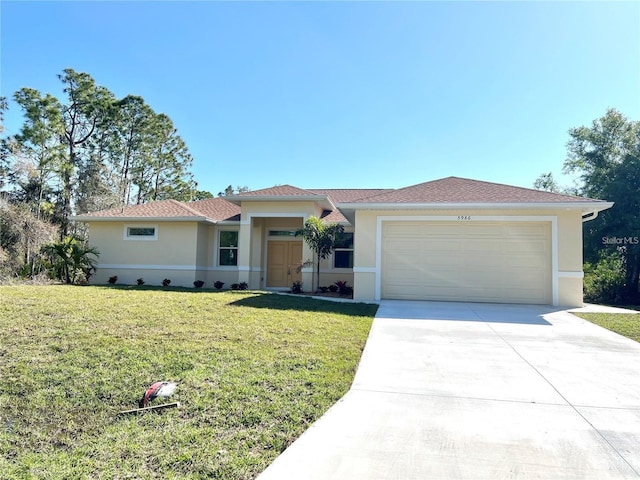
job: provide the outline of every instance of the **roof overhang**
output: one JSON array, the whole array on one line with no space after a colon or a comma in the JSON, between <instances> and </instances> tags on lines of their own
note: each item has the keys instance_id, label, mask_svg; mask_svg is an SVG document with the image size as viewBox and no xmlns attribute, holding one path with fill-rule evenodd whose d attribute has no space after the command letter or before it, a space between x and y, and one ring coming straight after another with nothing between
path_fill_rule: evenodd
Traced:
<instances>
[{"instance_id":1,"label":"roof overhang","mask_svg":"<svg viewBox=\"0 0 640 480\"><path fill-rule=\"evenodd\" d=\"M336 207L327 195L259 195L254 196L250 195L236 195L234 196L225 196L224 199L234 204L241 206L242 203L253 202L313 202L319 205L324 210L334 211Z\"/></svg>"},{"instance_id":2,"label":"roof overhang","mask_svg":"<svg viewBox=\"0 0 640 480\"><path fill-rule=\"evenodd\" d=\"M71 217L71 220L82 222L112 222L116 221L127 222L198 222L215 224L219 222L204 216L194 216L172 217L146 217L124 216L111 216L107 217L103 216L78 215Z\"/></svg>"},{"instance_id":3,"label":"roof overhang","mask_svg":"<svg viewBox=\"0 0 640 480\"><path fill-rule=\"evenodd\" d=\"M614 203L602 201L577 201L575 202L537 203L423 203L344 203L336 205L342 214L353 224L355 221L355 212L358 210L393 210L397 211L416 210L529 210L580 210L583 217L588 216L587 220L595 218L598 212L611 208Z\"/></svg>"}]
</instances>

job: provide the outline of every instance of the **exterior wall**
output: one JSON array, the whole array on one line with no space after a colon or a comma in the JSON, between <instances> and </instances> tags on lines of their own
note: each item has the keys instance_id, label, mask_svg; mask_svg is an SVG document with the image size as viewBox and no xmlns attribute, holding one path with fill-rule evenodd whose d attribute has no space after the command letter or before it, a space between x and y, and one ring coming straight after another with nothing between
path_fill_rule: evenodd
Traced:
<instances>
[{"instance_id":1,"label":"exterior wall","mask_svg":"<svg viewBox=\"0 0 640 480\"><path fill-rule=\"evenodd\" d=\"M381 270L377 260L378 248L378 217L402 216L407 217L445 217L470 216L475 222L485 217L505 217L505 222L510 217L550 217L556 219L556 230L552 232L552 254L557 260L557 264L552 265L552 280L555 291L554 301L557 305L570 306L582 306L582 223L580 211L530 210L516 210L512 211L496 210L392 210L357 211L355 219L354 287L354 299L361 301L378 301L376 288Z\"/></svg>"},{"instance_id":2,"label":"exterior wall","mask_svg":"<svg viewBox=\"0 0 640 480\"><path fill-rule=\"evenodd\" d=\"M580 307L584 305L583 298L583 279L582 274L578 277L573 278L571 277L560 277L558 286L559 290L558 295L558 306L576 307Z\"/></svg>"},{"instance_id":3,"label":"exterior wall","mask_svg":"<svg viewBox=\"0 0 640 480\"><path fill-rule=\"evenodd\" d=\"M118 276L117 284L132 285L136 285L138 278L143 278L145 285L156 286L161 286L164 278L171 279L171 286L192 287L196 276L193 269L167 269L159 270L156 268L144 268L144 266L137 266L133 269L125 268L99 268L95 276L91 278L90 284L106 284L110 276Z\"/></svg>"},{"instance_id":4,"label":"exterior wall","mask_svg":"<svg viewBox=\"0 0 640 480\"><path fill-rule=\"evenodd\" d=\"M164 278L170 278L172 285L190 287L196 279L204 280L206 288L213 288L213 282L222 281L228 289L232 283L247 281L252 289L265 288L268 233L269 229L297 229L302 227L305 218L321 213L313 202L248 202L243 207L242 221L237 224L214 225L191 222L89 222L90 244L100 251L98 269L91 283L107 283L109 276L118 275L118 283L135 284L137 278L144 278L146 284L159 286ZM354 270L332 268L332 256L321 262L321 286L327 286L338 280L345 280L354 287L354 300L375 302L381 266L378 262L378 216L411 216L446 216L450 218L460 215L471 216L480 219L487 216L502 217L516 216L525 217L543 216L555 218L555 228L552 232L552 246L555 251L555 261L552 272L556 304L566 306L582 306L582 219L579 211L564 210L560 211L442 210L356 211L354 243ZM217 263L219 231L224 229L239 230L238 267L218 267ZM130 240L123 238L126 226L156 226L158 235L154 240ZM315 275L311 266L302 270L305 290L309 291L314 287ZM314 260L314 254L303 240L303 260Z\"/></svg>"},{"instance_id":5,"label":"exterior wall","mask_svg":"<svg viewBox=\"0 0 640 480\"><path fill-rule=\"evenodd\" d=\"M213 249L208 247L212 244L213 227L206 224L198 224L197 227L196 254L196 279L201 280L205 282L205 288L210 288L211 286L209 280L208 270L207 266L211 265L213 252Z\"/></svg>"},{"instance_id":6,"label":"exterior wall","mask_svg":"<svg viewBox=\"0 0 640 480\"><path fill-rule=\"evenodd\" d=\"M268 228L297 229L302 227L305 218L322 213L314 202L258 202L248 201L243 203L240 226L240 240L238 274L239 281L246 281L251 289L265 288L266 274L266 255ZM309 286L311 278L310 273L307 269L303 269L303 283ZM307 258L306 245L303 244L303 258Z\"/></svg>"},{"instance_id":7,"label":"exterior wall","mask_svg":"<svg viewBox=\"0 0 640 480\"><path fill-rule=\"evenodd\" d=\"M353 280L354 290L354 300L365 302L377 302L375 297L376 281L376 276L374 273L366 272L361 272L355 271Z\"/></svg>"},{"instance_id":8,"label":"exterior wall","mask_svg":"<svg viewBox=\"0 0 640 480\"><path fill-rule=\"evenodd\" d=\"M260 214L265 217L278 217L278 214L286 214L286 216L295 215L299 214L301 217L318 216L323 212L315 203L310 201L292 202L262 202L248 201L242 203L242 220L246 220L250 216L261 216L255 214Z\"/></svg>"},{"instance_id":9,"label":"exterior wall","mask_svg":"<svg viewBox=\"0 0 640 480\"><path fill-rule=\"evenodd\" d=\"M337 281L347 281L348 285L354 287L354 275L352 269L337 269L333 267L333 254L328 257L320 262L320 286L328 286L333 284ZM311 287L305 289L305 291L311 291ZM314 273L314 288L315 286L315 271ZM315 254L313 260L315 265ZM345 229L346 232L351 230Z\"/></svg>"},{"instance_id":10,"label":"exterior wall","mask_svg":"<svg viewBox=\"0 0 640 480\"><path fill-rule=\"evenodd\" d=\"M254 222L259 226L263 227L265 231L269 229L299 229L303 227L304 221L302 215L296 217L279 217L257 218L253 218Z\"/></svg>"},{"instance_id":11,"label":"exterior wall","mask_svg":"<svg viewBox=\"0 0 640 480\"><path fill-rule=\"evenodd\" d=\"M569 306L583 306L583 239L582 235L583 227L581 212L570 211L558 212L558 304Z\"/></svg>"},{"instance_id":12,"label":"exterior wall","mask_svg":"<svg viewBox=\"0 0 640 480\"><path fill-rule=\"evenodd\" d=\"M198 239L197 222L89 222L89 242L99 250L97 273L91 279L91 283L102 284L107 283L108 278L114 275L118 275L118 283L135 284L137 278L143 278L147 285L161 285L163 279L169 278L174 286L193 286L196 274L196 255ZM157 230L157 240L133 240L125 239L125 226L155 226Z\"/></svg>"},{"instance_id":13,"label":"exterior wall","mask_svg":"<svg viewBox=\"0 0 640 480\"><path fill-rule=\"evenodd\" d=\"M357 211L355 219L354 250L354 277L353 281L354 289L354 300L369 302L378 300L376 297L376 279L379 274L379 268L376 264L377 232L377 216L380 214L387 214L390 212Z\"/></svg>"},{"instance_id":14,"label":"exterior wall","mask_svg":"<svg viewBox=\"0 0 640 480\"><path fill-rule=\"evenodd\" d=\"M146 285L161 285L163 279L169 278L172 286L192 287L195 280L205 281L205 288L212 289L214 281L221 281L225 284L223 288L230 288L230 284L239 282L238 267L217 267L218 239L218 232L223 229L238 230L238 226L230 225L216 226L191 222L90 222L89 227L90 244L97 247L100 252L98 269L90 282L104 285L111 276L118 275L118 283L135 285L138 278L143 278ZM146 226L158 226L158 240L127 240L123 238L125 225Z\"/></svg>"},{"instance_id":15,"label":"exterior wall","mask_svg":"<svg viewBox=\"0 0 640 480\"><path fill-rule=\"evenodd\" d=\"M233 283L239 283L239 278L237 270L218 270L214 268L208 269L207 276L208 280L204 288L214 288L214 283L218 281L225 283L221 289L230 289Z\"/></svg>"},{"instance_id":16,"label":"exterior wall","mask_svg":"<svg viewBox=\"0 0 640 480\"><path fill-rule=\"evenodd\" d=\"M264 228L265 222L270 219L262 218L255 218L252 223L251 234L250 257L250 266L249 281L248 281L250 288L255 289L263 288L266 271L264 266L265 258L265 249L263 248L265 232ZM289 220L296 220L294 219L286 219Z\"/></svg>"}]
</instances>

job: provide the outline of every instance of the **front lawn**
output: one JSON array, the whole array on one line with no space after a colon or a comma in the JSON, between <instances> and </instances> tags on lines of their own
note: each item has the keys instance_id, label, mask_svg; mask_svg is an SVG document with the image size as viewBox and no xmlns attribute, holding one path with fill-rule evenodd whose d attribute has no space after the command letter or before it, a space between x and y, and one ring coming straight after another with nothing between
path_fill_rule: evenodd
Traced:
<instances>
[{"instance_id":1,"label":"front lawn","mask_svg":"<svg viewBox=\"0 0 640 480\"><path fill-rule=\"evenodd\" d=\"M163 478L188 479L252 479L348 390L351 383L376 309L375 305L331 303L313 299L252 292L214 292L177 289L53 286L0 286L0 479L140 479ZM117 415L121 411L135 408L146 387L157 380L173 380L179 384L169 402L180 401L181 407L142 415Z\"/></svg>"},{"instance_id":2,"label":"front lawn","mask_svg":"<svg viewBox=\"0 0 640 480\"><path fill-rule=\"evenodd\" d=\"M636 314L604 313L578 313L574 314L581 318L636 341L640 343L640 313Z\"/></svg>"}]
</instances>

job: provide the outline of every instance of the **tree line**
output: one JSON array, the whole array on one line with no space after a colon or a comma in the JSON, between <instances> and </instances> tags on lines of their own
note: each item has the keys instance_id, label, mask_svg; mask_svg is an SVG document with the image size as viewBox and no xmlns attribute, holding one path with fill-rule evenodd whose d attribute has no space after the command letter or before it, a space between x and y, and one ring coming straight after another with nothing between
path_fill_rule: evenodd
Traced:
<instances>
[{"instance_id":1,"label":"tree line","mask_svg":"<svg viewBox=\"0 0 640 480\"><path fill-rule=\"evenodd\" d=\"M556 182L551 173L542 174L534 183L535 188L615 202L613 207L600 213L597 218L583 224L584 247L585 297L589 301L622 304L640 304L639 282L640 278L640 122L631 120L615 109L609 109L604 116L593 121L591 125L569 129L567 148L567 157L563 165L563 173L579 175L576 184L570 187L562 187Z\"/></svg>"},{"instance_id":2,"label":"tree line","mask_svg":"<svg viewBox=\"0 0 640 480\"><path fill-rule=\"evenodd\" d=\"M70 219L75 214L171 198L186 201L211 197L211 193L199 191L191 170L192 156L169 116L154 111L140 96L130 95L119 99L104 86L98 85L89 74L66 69L58 77L62 85L63 99L26 86L13 94L13 99L23 113L24 122L17 134L3 136L0 141L0 270L15 272L30 264L32 274L34 256L47 241L70 242L70 237L81 240L85 237L81 227L73 225ZM0 98L0 114L4 114L8 105L7 98Z\"/></svg>"}]
</instances>

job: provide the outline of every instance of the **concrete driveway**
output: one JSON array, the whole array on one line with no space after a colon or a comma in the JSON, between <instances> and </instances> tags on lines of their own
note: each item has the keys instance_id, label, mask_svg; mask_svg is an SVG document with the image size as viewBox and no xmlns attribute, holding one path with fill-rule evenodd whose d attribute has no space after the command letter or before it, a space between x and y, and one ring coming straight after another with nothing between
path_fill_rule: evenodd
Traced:
<instances>
[{"instance_id":1,"label":"concrete driveway","mask_svg":"<svg viewBox=\"0 0 640 480\"><path fill-rule=\"evenodd\" d=\"M601 479L640 478L640 345L553 307L538 306L392 301L382 301L351 390L259 476L259 480L368 479Z\"/></svg>"}]
</instances>

